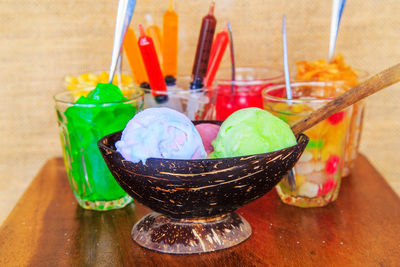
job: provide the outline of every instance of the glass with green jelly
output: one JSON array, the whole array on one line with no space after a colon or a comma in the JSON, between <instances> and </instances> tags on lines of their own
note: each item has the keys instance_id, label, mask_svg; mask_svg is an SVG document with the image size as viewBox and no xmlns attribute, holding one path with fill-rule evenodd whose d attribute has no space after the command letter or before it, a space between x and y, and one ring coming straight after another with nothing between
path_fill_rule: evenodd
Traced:
<instances>
[{"instance_id":1,"label":"glass with green jelly","mask_svg":"<svg viewBox=\"0 0 400 267\"><path fill-rule=\"evenodd\" d=\"M98 84L95 89L73 90L59 93L54 97L65 164L69 181L73 192L80 206L85 209L98 210L107 210L121 208L133 201L118 184L108 169L97 146L98 140L107 135L124 129L128 121L139 111L143 109L143 91L136 87L129 87L121 91L117 86L109 84Z\"/></svg>"},{"instance_id":2,"label":"glass with green jelly","mask_svg":"<svg viewBox=\"0 0 400 267\"><path fill-rule=\"evenodd\" d=\"M294 171L296 182L296 188L294 189L289 186L285 178L276 187L278 193L281 199L284 203L301 207L315 207L324 206L336 200L338 196L341 180L345 151L345 141L349 131L349 124L352 110L351 107L335 114L326 119L304 132L310 139L310 140L304 152L295 166ZM300 82L291 84L293 99L286 99L286 88L284 84L272 86L262 92L264 109L279 117L291 126L344 92L346 88L340 83L326 82Z\"/></svg>"}]
</instances>

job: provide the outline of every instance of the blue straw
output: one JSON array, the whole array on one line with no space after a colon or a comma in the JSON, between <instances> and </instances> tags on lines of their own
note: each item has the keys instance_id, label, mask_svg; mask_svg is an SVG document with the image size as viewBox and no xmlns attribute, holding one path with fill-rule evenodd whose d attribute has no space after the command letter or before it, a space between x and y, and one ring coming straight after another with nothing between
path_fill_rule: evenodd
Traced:
<instances>
[{"instance_id":1,"label":"blue straw","mask_svg":"<svg viewBox=\"0 0 400 267\"><path fill-rule=\"evenodd\" d=\"M329 55L328 60L331 61L333 57L337 38L340 23L346 0L333 0L332 3L331 23L330 28L330 32L329 51Z\"/></svg>"}]
</instances>

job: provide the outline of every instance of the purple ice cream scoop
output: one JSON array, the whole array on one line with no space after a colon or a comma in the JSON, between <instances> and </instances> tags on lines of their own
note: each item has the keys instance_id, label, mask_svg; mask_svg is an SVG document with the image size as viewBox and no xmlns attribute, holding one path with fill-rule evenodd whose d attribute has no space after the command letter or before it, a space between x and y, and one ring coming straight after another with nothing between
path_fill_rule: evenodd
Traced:
<instances>
[{"instance_id":1,"label":"purple ice cream scoop","mask_svg":"<svg viewBox=\"0 0 400 267\"><path fill-rule=\"evenodd\" d=\"M169 108L162 107L160 108L148 108L135 115L128 123L122 133L121 140L116 142L117 151L127 160L137 163L141 160L144 165L148 158L188 159L200 159L206 157L206 153L199 133L193 124L184 114Z\"/></svg>"}]
</instances>

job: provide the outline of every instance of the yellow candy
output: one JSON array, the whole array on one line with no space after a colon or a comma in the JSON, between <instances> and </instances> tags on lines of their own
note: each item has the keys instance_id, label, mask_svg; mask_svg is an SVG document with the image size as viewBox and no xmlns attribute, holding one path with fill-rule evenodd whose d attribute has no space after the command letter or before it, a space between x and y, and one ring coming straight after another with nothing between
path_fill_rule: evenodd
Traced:
<instances>
[{"instance_id":1,"label":"yellow candy","mask_svg":"<svg viewBox=\"0 0 400 267\"><path fill-rule=\"evenodd\" d=\"M66 76L65 78L65 82L68 84L76 84L78 83L78 79L76 77L70 76Z\"/></svg>"},{"instance_id":2,"label":"yellow candy","mask_svg":"<svg viewBox=\"0 0 400 267\"><path fill-rule=\"evenodd\" d=\"M83 89L90 88L94 88L97 84L98 83L107 83L108 81L108 74L107 72L103 72L98 75L97 75L93 73L85 73L81 74L77 77L71 76L67 76L65 79L65 85L67 89L68 90ZM114 75L113 84L117 85L121 87L126 87L131 86L135 83L133 83L133 78L130 76L126 75L122 73L121 76L121 82L119 85L117 74L115 77Z\"/></svg>"},{"instance_id":3,"label":"yellow candy","mask_svg":"<svg viewBox=\"0 0 400 267\"><path fill-rule=\"evenodd\" d=\"M76 84L67 84L66 86L67 90L73 90L77 89L77 88Z\"/></svg>"},{"instance_id":4,"label":"yellow candy","mask_svg":"<svg viewBox=\"0 0 400 267\"><path fill-rule=\"evenodd\" d=\"M98 80L101 84L102 83L108 82L108 76L109 76L107 72L103 72L98 76Z\"/></svg>"},{"instance_id":5,"label":"yellow candy","mask_svg":"<svg viewBox=\"0 0 400 267\"><path fill-rule=\"evenodd\" d=\"M90 80L89 77L89 73L84 73L82 74L78 77L78 81L82 82L86 82Z\"/></svg>"}]
</instances>

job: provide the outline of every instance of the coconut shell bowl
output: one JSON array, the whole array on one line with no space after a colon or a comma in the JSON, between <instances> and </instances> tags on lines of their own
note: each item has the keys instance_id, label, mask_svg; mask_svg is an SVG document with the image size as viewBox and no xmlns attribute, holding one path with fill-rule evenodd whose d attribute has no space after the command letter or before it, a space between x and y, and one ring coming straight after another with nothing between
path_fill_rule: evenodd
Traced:
<instances>
[{"instance_id":1,"label":"coconut shell bowl","mask_svg":"<svg viewBox=\"0 0 400 267\"><path fill-rule=\"evenodd\" d=\"M236 209L261 197L272 189L295 164L304 150L308 142L308 137L302 134L298 136L298 143L294 146L274 152L247 156L215 159L183 160L152 158L148 159L145 164L141 162L135 163L125 160L120 153L116 151L114 144L120 139L121 132L116 132L101 139L98 143L99 148L108 167L116 180L125 191L136 200L154 211L143 218L135 224L132 230L132 238L140 245L149 249L161 252L175 254L185 254L209 252L231 247L244 241L251 236L251 228L248 222L235 212Z\"/></svg>"},{"instance_id":2,"label":"coconut shell bowl","mask_svg":"<svg viewBox=\"0 0 400 267\"><path fill-rule=\"evenodd\" d=\"M117 132L104 137L97 143L105 161L115 179L129 195L154 211L147 215L134 225L132 232L132 239L143 247L160 252L175 254L187 254L209 252L232 247L246 240L251 234L251 228L248 222L234 211L259 198L271 190L295 164L304 150L308 142L308 137L301 133L331 115L382 89L400 81L400 63L372 77L331 101L296 124L292 126L292 131L297 137L297 145L269 153L237 157L213 159L185 160L150 158L144 163L134 163L126 160L116 151L114 143L120 139L121 132ZM206 121L221 124L216 121Z\"/></svg>"}]
</instances>

